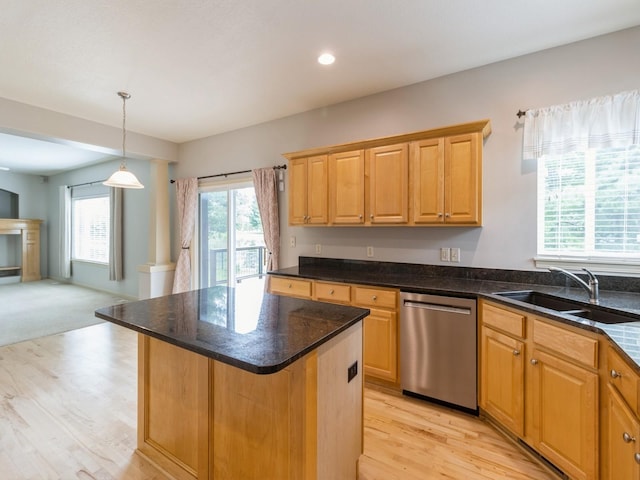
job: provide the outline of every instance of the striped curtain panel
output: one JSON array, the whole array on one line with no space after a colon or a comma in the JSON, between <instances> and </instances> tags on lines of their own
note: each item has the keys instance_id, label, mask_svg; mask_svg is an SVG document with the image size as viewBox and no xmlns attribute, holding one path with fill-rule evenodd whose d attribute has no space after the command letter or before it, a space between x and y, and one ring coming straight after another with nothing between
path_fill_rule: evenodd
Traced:
<instances>
[{"instance_id":1,"label":"striped curtain panel","mask_svg":"<svg viewBox=\"0 0 640 480\"><path fill-rule=\"evenodd\" d=\"M280 236L279 225L278 198L277 182L276 173L273 167L257 169L252 171L254 187L262 224L265 244L268 252L267 271L277 270L279 263Z\"/></svg>"},{"instance_id":2,"label":"striped curtain panel","mask_svg":"<svg viewBox=\"0 0 640 480\"><path fill-rule=\"evenodd\" d=\"M195 178L180 179L176 181L176 192L177 200L178 220L180 228L179 232L181 249L178 258L175 274L173 288L173 293L179 293L191 290L191 262L190 247L193 236L197 211L198 187L198 180Z\"/></svg>"}]
</instances>

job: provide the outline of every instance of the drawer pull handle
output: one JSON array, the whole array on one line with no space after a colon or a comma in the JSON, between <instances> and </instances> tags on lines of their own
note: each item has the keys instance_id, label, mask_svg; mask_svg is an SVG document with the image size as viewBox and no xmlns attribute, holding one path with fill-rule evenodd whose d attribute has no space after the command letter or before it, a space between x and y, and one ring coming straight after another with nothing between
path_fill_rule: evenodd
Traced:
<instances>
[{"instance_id":1,"label":"drawer pull handle","mask_svg":"<svg viewBox=\"0 0 640 480\"><path fill-rule=\"evenodd\" d=\"M634 458L636 462L636 463L640 464L640 453L636 453L634 454Z\"/></svg>"},{"instance_id":2,"label":"drawer pull handle","mask_svg":"<svg viewBox=\"0 0 640 480\"><path fill-rule=\"evenodd\" d=\"M610 376L615 379L616 378L621 378L622 376L622 374L614 369L613 368L610 372Z\"/></svg>"},{"instance_id":3,"label":"drawer pull handle","mask_svg":"<svg viewBox=\"0 0 640 480\"><path fill-rule=\"evenodd\" d=\"M624 442L627 443L631 443L636 441L636 438L632 436L626 432L624 432L622 436Z\"/></svg>"},{"instance_id":4,"label":"drawer pull handle","mask_svg":"<svg viewBox=\"0 0 640 480\"><path fill-rule=\"evenodd\" d=\"M333 295L334 293L334 289L331 289L329 292L330 295Z\"/></svg>"},{"instance_id":5,"label":"drawer pull handle","mask_svg":"<svg viewBox=\"0 0 640 480\"><path fill-rule=\"evenodd\" d=\"M531 365L536 365L538 364L538 360L534 358L533 357L530 361Z\"/></svg>"},{"instance_id":6,"label":"drawer pull handle","mask_svg":"<svg viewBox=\"0 0 640 480\"><path fill-rule=\"evenodd\" d=\"M513 351L513 355L516 356L520 355L521 351L520 353L520 350L514 349Z\"/></svg>"}]
</instances>

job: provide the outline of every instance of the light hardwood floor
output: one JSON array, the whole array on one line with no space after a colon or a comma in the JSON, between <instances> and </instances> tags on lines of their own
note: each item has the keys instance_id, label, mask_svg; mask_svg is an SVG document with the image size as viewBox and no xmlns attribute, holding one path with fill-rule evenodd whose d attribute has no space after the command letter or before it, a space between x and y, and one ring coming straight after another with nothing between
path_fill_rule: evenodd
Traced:
<instances>
[{"instance_id":1,"label":"light hardwood floor","mask_svg":"<svg viewBox=\"0 0 640 480\"><path fill-rule=\"evenodd\" d=\"M0 478L10 480L72 479L167 480L166 476L134 452L136 441L136 386L137 338L135 332L107 323L0 348ZM365 392L365 452L361 459L359 480L466 479L553 479L485 423L473 417L423 402L367 388Z\"/></svg>"}]
</instances>

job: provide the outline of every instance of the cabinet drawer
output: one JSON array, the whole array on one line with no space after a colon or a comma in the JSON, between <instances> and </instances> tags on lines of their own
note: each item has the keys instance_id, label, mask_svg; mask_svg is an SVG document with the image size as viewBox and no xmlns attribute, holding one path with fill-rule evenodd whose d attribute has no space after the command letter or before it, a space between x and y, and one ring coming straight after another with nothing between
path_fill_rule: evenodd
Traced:
<instances>
[{"instance_id":1,"label":"cabinet drawer","mask_svg":"<svg viewBox=\"0 0 640 480\"><path fill-rule=\"evenodd\" d=\"M582 364L596 369L598 365L598 340L588 337L562 327L558 327L539 320L535 319L533 323L533 338L534 342L543 347L554 351Z\"/></svg>"},{"instance_id":2,"label":"cabinet drawer","mask_svg":"<svg viewBox=\"0 0 640 480\"><path fill-rule=\"evenodd\" d=\"M482 323L504 332L520 338L525 338L525 316L522 314L513 312L487 303L483 303L482 312Z\"/></svg>"},{"instance_id":3,"label":"cabinet drawer","mask_svg":"<svg viewBox=\"0 0 640 480\"><path fill-rule=\"evenodd\" d=\"M315 282L315 298L320 301L324 301L340 303L351 303L351 286L337 283Z\"/></svg>"},{"instance_id":4,"label":"cabinet drawer","mask_svg":"<svg viewBox=\"0 0 640 480\"><path fill-rule=\"evenodd\" d=\"M372 288L355 287L354 296L354 303L359 306L374 307L392 309L397 309L397 291Z\"/></svg>"},{"instance_id":5,"label":"cabinet drawer","mask_svg":"<svg viewBox=\"0 0 640 480\"><path fill-rule=\"evenodd\" d=\"M312 283L310 280L304 280L282 277L271 277L270 278L270 293L309 298L311 297Z\"/></svg>"},{"instance_id":6,"label":"cabinet drawer","mask_svg":"<svg viewBox=\"0 0 640 480\"><path fill-rule=\"evenodd\" d=\"M607 373L610 383L616 387L629 406L636 412L638 408L638 394L639 378L633 370L610 345L607 354Z\"/></svg>"}]
</instances>

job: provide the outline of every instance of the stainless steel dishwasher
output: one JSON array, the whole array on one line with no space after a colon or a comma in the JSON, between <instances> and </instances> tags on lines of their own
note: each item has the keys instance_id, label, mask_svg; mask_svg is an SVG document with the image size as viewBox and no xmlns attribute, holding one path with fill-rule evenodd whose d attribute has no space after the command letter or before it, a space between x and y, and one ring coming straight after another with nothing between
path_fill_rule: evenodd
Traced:
<instances>
[{"instance_id":1,"label":"stainless steel dishwasher","mask_svg":"<svg viewBox=\"0 0 640 480\"><path fill-rule=\"evenodd\" d=\"M400 347L400 365L401 387L404 394L413 394L477 413L477 338L476 301L471 299L401 292Z\"/></svg>"}]
</instances>

